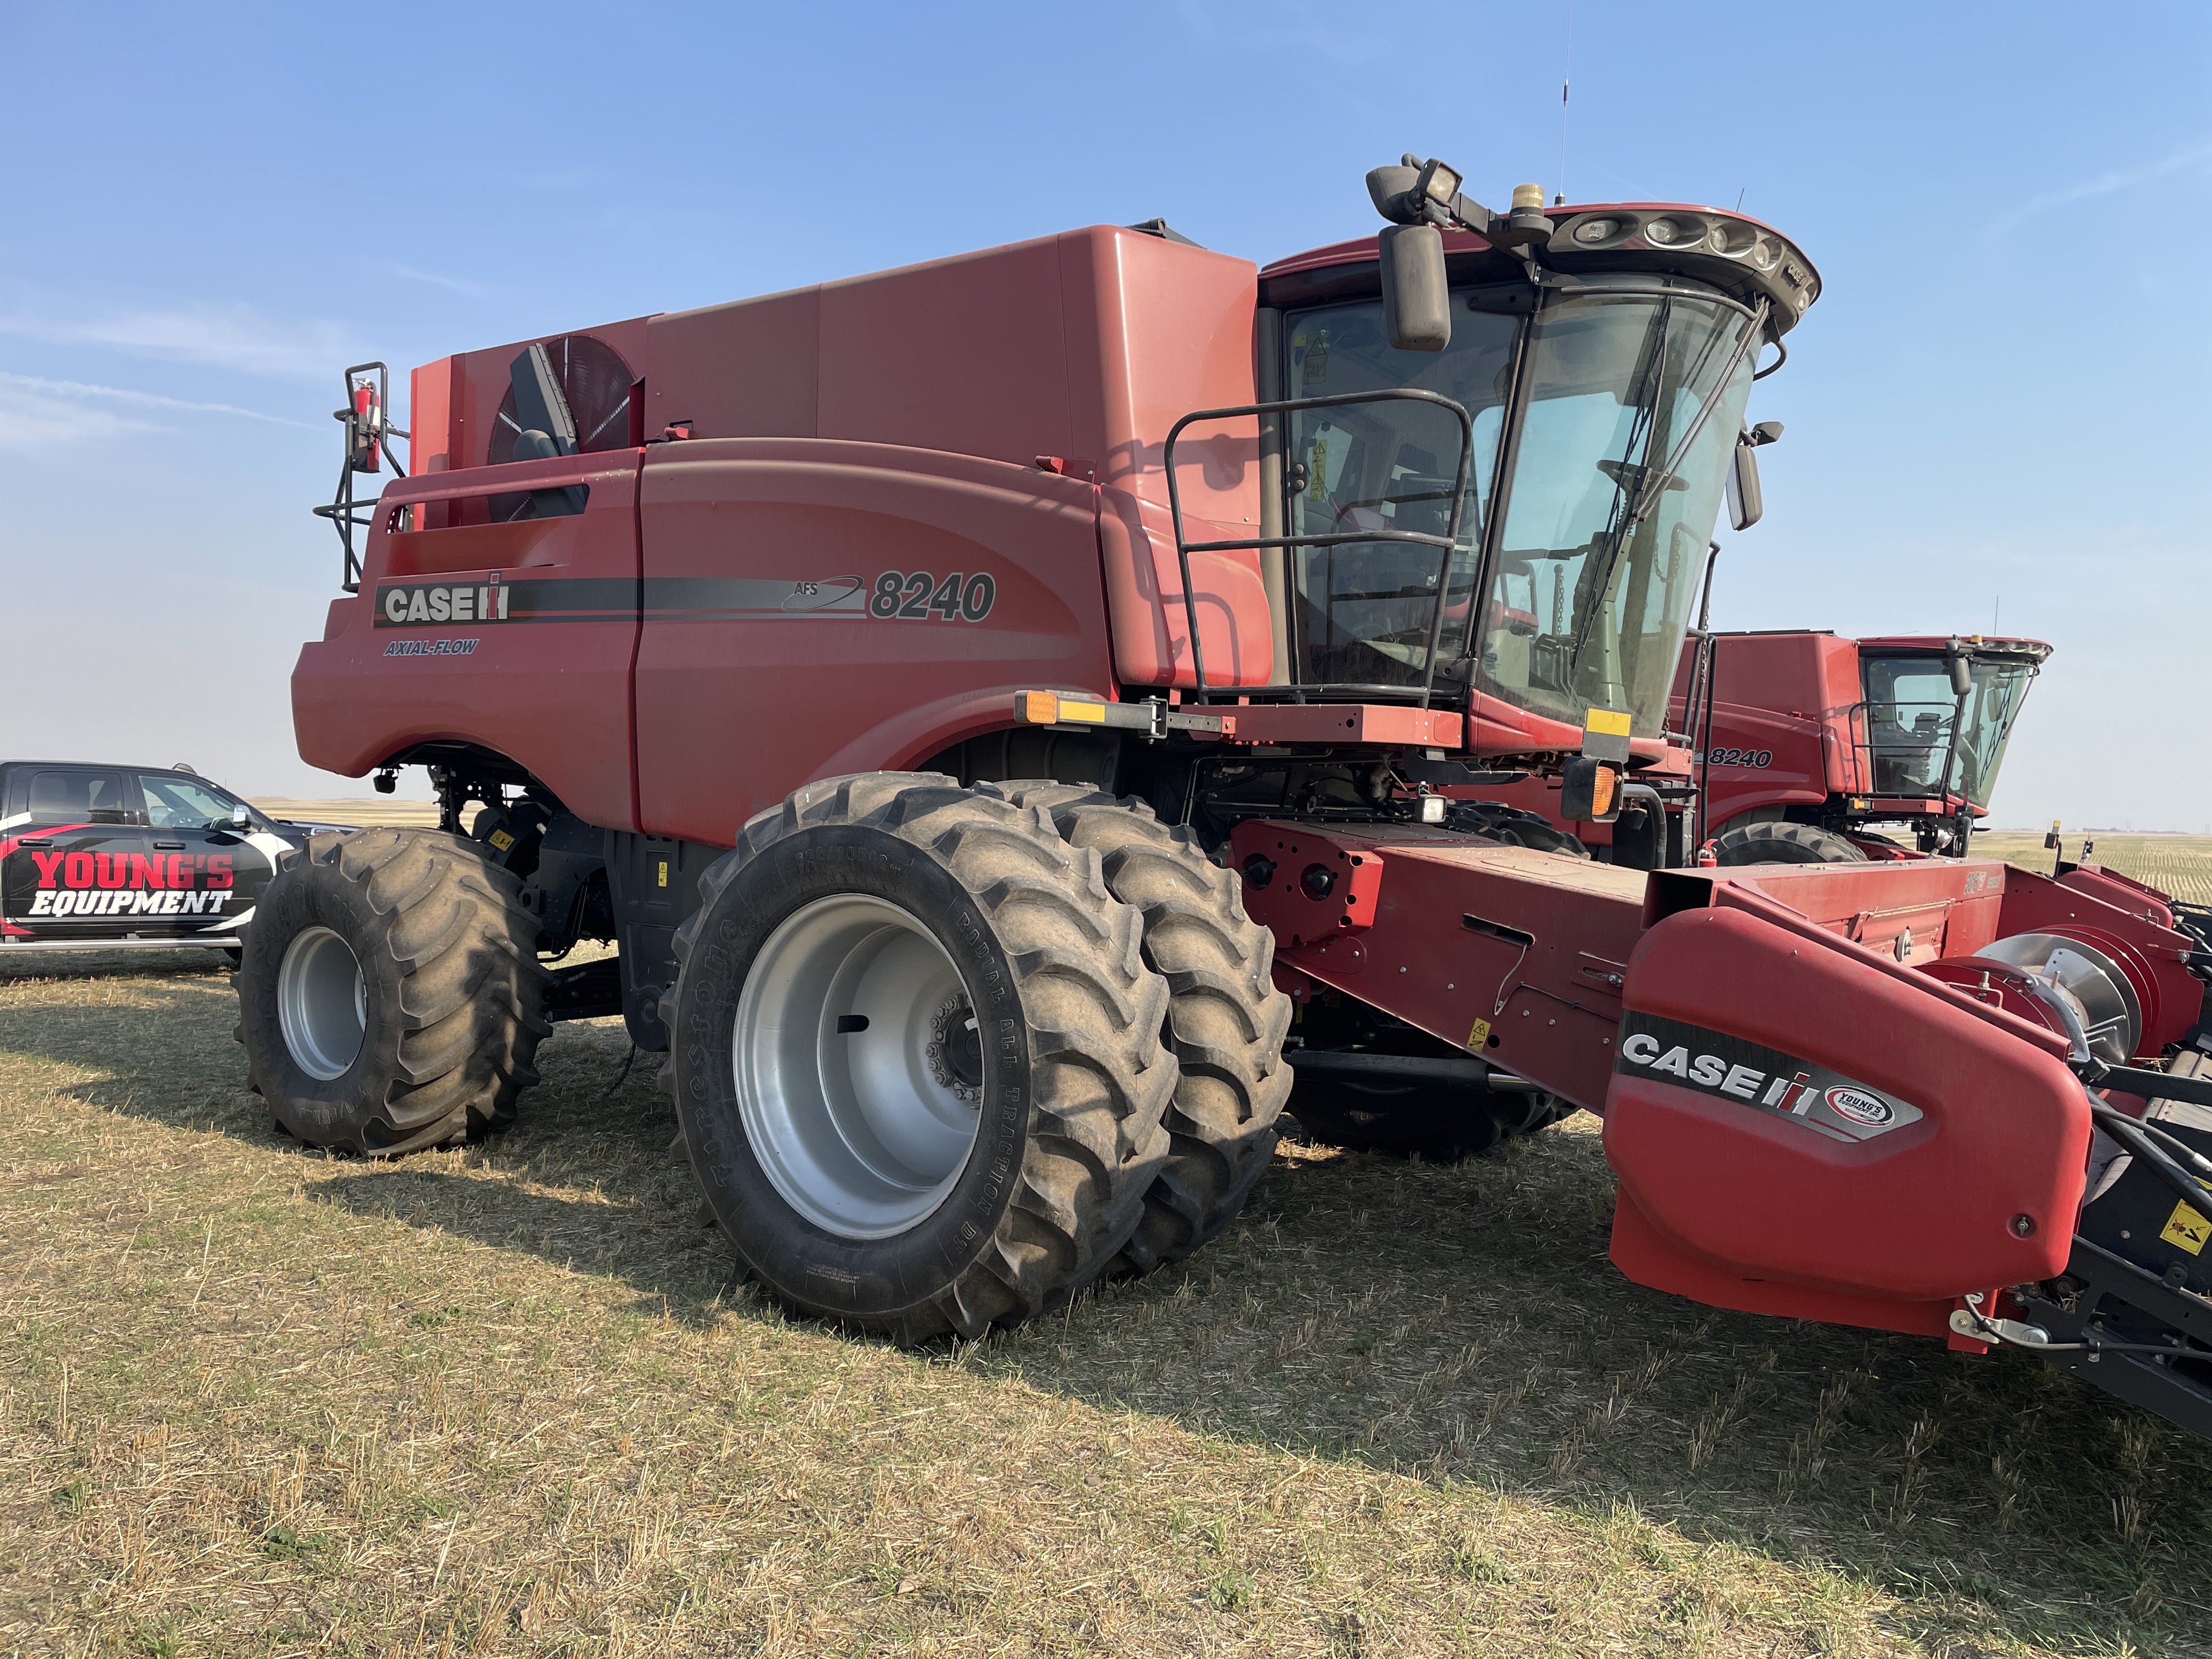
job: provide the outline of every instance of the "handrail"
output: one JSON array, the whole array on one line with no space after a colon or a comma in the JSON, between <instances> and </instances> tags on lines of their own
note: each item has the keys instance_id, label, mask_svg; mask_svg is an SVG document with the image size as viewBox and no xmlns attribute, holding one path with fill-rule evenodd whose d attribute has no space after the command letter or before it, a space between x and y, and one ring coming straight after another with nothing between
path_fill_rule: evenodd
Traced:
<instances>
[{"instance_id":1,"label":"handrail","mask_svg":"<svg viewBox=\"0 0 2212 1659\"><path fill-rule=\"evenodd\" d=\"M1440 566L1418 706L1426 709L1432 696L1453 554L1457 546L1473 455L1472 417L1463 404L1440 394L1419 388L1400 387L1194 411L1178 419L1170 429L1163 451L1194 666L1195 702L1209 702L1190 559L1193 551L1218 551L1395 542L1440 548ZM1185 428L1194 423L1252 417L1289 411L1394 400L1429 403L1451 411L1461 425L1461 441L1447 532L1441 537L1420 532L1391 530L1306 536L1244 538L1196 543L1185 539L1174 446ZM1347 689L1327 684L1259 689L1297 691Z\"/></svg>"},{"instance_id":2,"label":"handrail","mask_svg":"<svg viewBox=\"0 0 2212 1659\"><path fill-rule=\"evenodd\" d=\"M1849 705L1845 714L1854 734L1853 747L1864 757L1863 773L1866 795L1892 799L1923 799L1930 796L1966 799L1963 776L1954 777L1958 769L1956 704L1942 700L1863 699ZM1918 793L1880 787L1876 766L1881 757L1932 756L1944 751L1942 776L1918 787ZM1949 729L1939 724L1936 736L1923 742L1893 720L1889 729L1905 735L1900 738L1876 739L1871 710L1919 708L1938 711L1950 720Z\"/></svg>"}]
</instances>

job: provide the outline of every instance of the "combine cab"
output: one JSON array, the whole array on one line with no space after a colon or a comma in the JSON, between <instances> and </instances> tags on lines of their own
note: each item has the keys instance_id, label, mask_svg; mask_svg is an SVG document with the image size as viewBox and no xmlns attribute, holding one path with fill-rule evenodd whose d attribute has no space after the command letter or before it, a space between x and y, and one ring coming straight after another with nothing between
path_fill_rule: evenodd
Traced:
<instances>
[{"instance_id":1,"label":"combine cab","mask_svg":"<svg viewBox=\"0 0 2212 1659\"><path fill-rule=\"evenodd\" d=\"M1613 1258L1632 1278L1715 1304L2036 1349L2202 1431L2212 1428L2212 1309L2202 1247L2204 1084L2170 1062L2201 1030L2204 957L2148 907L1976 860L1650 872L1590 860L1496 792L1556 779L1566 819L1609 823L1687 785L1666 734L1671 685L1723 493L1756 501L1751 384L1820 293L1813 265L1785 236L1741 216L1677 205L1483 208L1446 167L1413 159L1369 176L1385 231L1259 269L1149 228L1094 228L907 270L467 353L414 373L414 476L358 500L390 434L380 398L348 377L347 586L292 682L302 756L339 773L428 768L444 827L319 837L271 881L238 980L253 1079L282 1123L312 1142L388 1155L492 1130L513 1115L550 1021L618 1013L663 1067L691 1165L738 1261L793 1307L911 1340L980 1334L1195 1249L1231 1220L1267 1163L1294 1074L1345 1103L1352 1130L1470 1151L1589 1108L1620 1180ZM613 957L555 967L580 938L613 942Z\"/></svg>"},{"instance_id":2,"label":"combine cab","mask_svg":"<svg viewBox=\"0 0 2212 1659\"><path fill-rule=\"evenodd\" d=\"M1698 734L1705 834L1720 864L1844 862L1922 854L1965 855L1974 819L1984 816L2007 744L2028 690L2052 647L2035 640L1969 637L1899 637L1852 641L1820 631L1714 634L1700 653L1686 653L1676 687L1676 724ZM1909 831L1911 847L1878 830L1877 824Z\"/></svg>"}]
</instances>

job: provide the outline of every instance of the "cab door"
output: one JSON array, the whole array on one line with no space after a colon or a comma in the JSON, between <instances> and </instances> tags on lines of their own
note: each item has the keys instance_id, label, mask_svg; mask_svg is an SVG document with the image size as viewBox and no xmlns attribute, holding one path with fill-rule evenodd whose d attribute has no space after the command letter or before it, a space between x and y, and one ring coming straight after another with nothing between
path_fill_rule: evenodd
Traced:
<instances>
[{"instance_id":1,"label":"cab door","mask_svg":"<svg viewBox=\"0 0 2212 1659\"><path fill-rule=\"evenodd\" d=\"M233 817L240 802L196 777L173 772L136 774L145 814L150 854L143 867L133 866L131 929L143 938L178 938L211 934L235 935L248 919L289 843L256 825L235 828Z\"/></svg>"},{"instance_id":2,"label":"cab door","mask_svg":"<svg viewBox=\"0 0 2212 1659\"><path fill-rule=\"evenodd\" d=\"M4 832L0 832L0 936L10 944L64 943L119 936L128 927L115 917L127 904L132 856L143 860L150 850L125 775L119 769L33 765L16 768L10 776Z\"/></svg>"}]
</instances>

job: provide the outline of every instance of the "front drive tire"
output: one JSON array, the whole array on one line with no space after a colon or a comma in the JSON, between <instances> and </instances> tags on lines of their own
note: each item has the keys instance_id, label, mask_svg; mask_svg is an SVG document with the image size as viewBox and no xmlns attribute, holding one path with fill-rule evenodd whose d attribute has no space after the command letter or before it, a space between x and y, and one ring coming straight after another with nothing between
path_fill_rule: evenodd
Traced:
<instances>
[{"instance_id":1,"label":"front drive tire","mask_svg":"<svg viewBox=\"0 0 2212 1659\"><path fill-rule=\"evenodd\" d=\"M1739 866L1768 863L1800 864L1867 862L1866 854L1844 837L1814 826L1777 821L1753 821L1727 828L1714 842L1715 858L1719 866Z\"/></svg>"},{"instance_id":2,"label":"front drive tire","mask_svg":"<svg viewBox=\"0 0 2212 1659\"><path fill-rule=\"evenodd\" d=\"M1169 988L1141 959L1141 918L1108 891L1096 854L1067 847L1043 812L1016 806L995 784L963 788L942 774L866 774L812 783L747 824L735 849L702 875L700 908L675 936L681 972L660 1012L672 1036L663 1082L673 1092L685 1144L713 1213L744 1266L794 1308L915 1343L951 1331L969 1339L1036 1315L1097 1278L1137 1230L1169 1146L1162 1121L1178 1071L1160 1038Z\"/></svg>"},{"instance_id":3,"label":"front drive tire","mask_svg":"<svg viewBox=\"0 0 2212 1659\"><path fill-rule=\"evenodd\" d=\"M1141 913L1144 958L1170 985L1169 1041L1179 1063L1180 1079L1167 1117L1171 1150L1147 1198L1145 1218L1113 1267L1139 1273L1183 1258L1218 1233L1238 1212L1268 1164L1277 1139L1275 1125L1292 1083L1281 1051L1292 1004L1272 982L1273 934L1247 918L1238 877L1209 861L1188 829L1164 825L1143 801L1044 781L1005 784L1018 803L1046 808L1069 845L1097 852L1109 891Z\"/></svg>"},{"instance_id":4,"label":"front drive tire","mask_svg":"<svg viewBox=\"0 0 2212 1659\"><path fill-rule=\"evenodd\" d=\"M235 1035L246 1047L252 1087L267 1101L279 1127L308 1144L372 1156L392 1156L453 1142L513 1121L518 1093L538 1079L533 1054L550 1029L541 1013L546 975L535 958L536 920L519 904L517 880L461 838L430 830L377 828L347 835L316 834L304 850L286 854L258 902L234 981L242 1015Z\"/></svg>"}]
</instances>

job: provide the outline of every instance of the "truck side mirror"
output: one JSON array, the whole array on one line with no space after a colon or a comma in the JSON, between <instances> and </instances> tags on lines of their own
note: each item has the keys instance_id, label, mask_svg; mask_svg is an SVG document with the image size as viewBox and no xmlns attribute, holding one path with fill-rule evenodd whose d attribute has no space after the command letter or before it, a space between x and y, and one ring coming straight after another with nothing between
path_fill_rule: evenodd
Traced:
<instances>
[{"instance_id":1,"label":"truck side mirror","mask_svg":"<svg viewBox=\"0 0 2212 1659\"><path fill-rule=\"evenodd\" d=\"M1946 664L1950 684L1955 696L1965 697L1972 691L1972 665L1970 659L1963 654L1951 654L1947 656Z\"/></svg>"},{"instance_id":2,"label":"truck side mirror","mask_svg":"<svg viewBox=\"0 0 2212 1659\"><path fill-rule=\"evenodd\" d=\"M1433 224L1393 225L1381 232L1378 240L1386 336L1393 349L1439 352L1449 343L1451 330L1449 289L1441 233Z\"/></svg>"},{"instance_id":3,"label":"truck side mirror","mask_svg":"<svg viewBox=\"0 0 2212 1659\"><path fill-rule=\"evenodd\" d=\"M252 820L250 808L244 803L234 804L230 817L230 827L234 831L245 832L252 829Z\"/></svg>"},{"instance_id":4,"label":"truck side mirror","mask_svg":"<svg viewBox=\"0 0 2212 1659\"><path fill-rule=\"evenodd\" d=\"M1763 499L1754 442L1740 437L1733 450L1733 463L1724 482L1732 529L1740 532L1756 524L1763 515Z\"/></svg>"}]
</instances>

